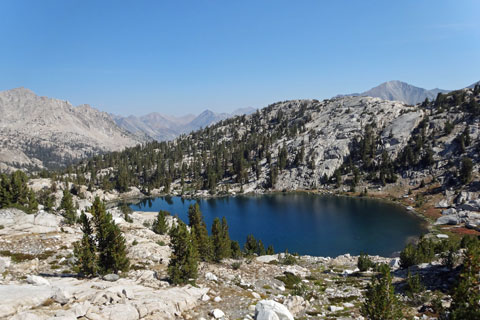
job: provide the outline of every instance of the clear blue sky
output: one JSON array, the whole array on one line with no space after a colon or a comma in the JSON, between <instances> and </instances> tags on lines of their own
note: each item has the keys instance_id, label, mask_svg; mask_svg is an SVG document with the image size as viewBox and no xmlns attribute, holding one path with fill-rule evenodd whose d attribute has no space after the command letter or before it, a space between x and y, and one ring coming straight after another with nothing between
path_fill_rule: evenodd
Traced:
<instances>
[{"instance_id":1,"label":"clear blue sky","mask_svg":"<svg viewBox=\"0 0 480 320\"><path fill-rule=\"evenodd\" d=\"M206 108L216 111L229 111L241 107L262 107L279 100L299 98L328 98L340 93L361 92L387 80L402 80L421 87L456 89L480 80L480 1L407 0L403 1L319 1L244 0L192 1L98 1L0 0L0 91L21 86L30 88L38 94L68 100L74 104L88 103L102 110L122 114L142 114L154 111L172 114L198 113Z\"/></svg>"}]
</instances>

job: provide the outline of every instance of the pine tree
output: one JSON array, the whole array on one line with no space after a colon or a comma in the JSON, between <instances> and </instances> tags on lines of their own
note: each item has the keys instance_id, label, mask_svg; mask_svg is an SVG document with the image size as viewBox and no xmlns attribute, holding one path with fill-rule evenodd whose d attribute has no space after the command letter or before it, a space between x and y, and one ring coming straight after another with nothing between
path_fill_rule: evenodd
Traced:
<instances>
[{"instance_id":1,"label":"pine tree","mask_svg":"<svg viewBox=\"0 0 480 320\"><path fill-rule=\"evenodd\" d=\"M273 245L269 245L266 251L266 254L269 255L274 255L275 253Z\"/></svg>"},{"instance_id":2,"label":"pine tree","mask_svg":"<svg viewBox=\"0 0 480 320\"><path fill-rule=\"evenodd\" d=\"M172 228L170 232L172 253L168 267L168 273L170 280L173 284L186 284L192 279L196 279L198 275L198 257L195 245L194 246L193 236L188 231L186 226L183 222L179 221L176 227Z\"/></svg>"},{"instance_id":3,"label":"pine tree","mask_svg":"<svg viewBox=\"0 0 480 320\"><path fill-rule=\"evenodd\" d=\"M476 246L471 246L466 250L463 268L460 276L460 280L454 292L452 306L451 320L472 319L480 319L480 310L479 306L480 296L480 247Z\"/></svg>"},{"instance_id":4,"label":"pine tree","mask_svg":"<svg viewBox=\"0 0 480 320\"><path fill-rule=\"evenodd\" d=\"M195 203L195 205L190 205L188 211L189 225L192 229L192 233L194 240L199 256L202 261L211 261L213 257L212 246L210 239L208 235L208 231L198 204L199 203Z\"/></svg>"},{"instance_id":5,"label":"pine tree","mask_svg":"<svg viewBox=\"0 0 480 320\"><path fill-rule=\"evenodd\" d=\"M97 196L91 208L91 213L93 217L96 233L97 250L99 255L99 264L100 272L104 274L114 272L112 273L117 273L120 271L128 271L129 267L129 260L127 256L125 239L121 231L112 218L111 214L107 213L104 205Z\"/></svg>"},{"instance_id":6,"label":"pine tree","mask_svg":"<svg viewBox=\"0 0 480 320\"><path fill-rule=\"evenodd\" d=\"M256 252L258 256L265 255L266 253L266 252L263 242L259 239L257 244L257 248Z\"/></svg>"},{"instance_id":7,"label":"pine tree","mask_svg":"<svg viewBox=\"0 0 480 320\"><path fill-rule=\"evenodd\" d=\"M45 202L45 210L49 212L53 211L54 207L55 198L54 195L48 195Z\"/></svg>"},{"instance_id":8,"label":"pine tree","mask_svg":"<svg viewBox=\"0 0 480 320\"><path fill-rule=\"evenodd\" d=\"M214 219L211 230L212 236L213 253L214 261L221 262L222 259L231 257L231 242L228 231L228 227L225 216L223 217L221 223L218 217Z\"/></svg>"},{"instance_id":9,"label":"pine tree","mask_svg":"<svg viewBox=\"0 0 480 320\"><path fill-rule=\"evenodd\" d=\"M252 234L251 234L247 236L247 239L244 246L244 250L246 254L251 255L252 255L257 252L258 246L258 244L255 238Z\"/></svg>"},{"instance_id":10,"label":"pine tree","mask_svg":"<svg viewBox=\"0 0 480 320\"><path fill-rule=\"evenodd\" d=\"M96 249L95 242L93 236L93 230L90 221L83 211L80 217L81 228L83 233L82 239L74 244L74 254L76 259L76 263L75 270L86 276L92 276L96 274L98 270L98 263L96 253Z\"/></svg>"},{"instance_id":11,"label":"pine tree","mask_svg":"<svg viewBox=\"0 0 480 320\"><path fill-rule=\"evenodd\" d=\"M365 294L365 301L361 309L362 315L371 320L396 320L402 318L402 312L397 298L394 292L394 288L392 284L392 278L388 266L382 270L380 277L372 276L372 283L369 285Z\"/></svg>"},{"instance_id":12,"label":"pine tree","mask_svg":"<svg viewBox=\"0 0 480 320\"><path fill-rule=\"evenodd\" d=\"M66 189L63 191L63 195L60 206L60 209L63 210L63 215L65 223L70 224L74 224L76 221L76 214L75 209L74 207L71 193Z\"/></svg>"},{"instance_id":13,"label":"pine tree","mask_svg":"<svg viewBox=\"0 0 480 320\"><path fill-rule=\"evenodd\" d=\"M38 203L36 199L35 192L34 194L33 190L29 190L28 197L28 213L35 213L38 209Z\"/></svg>"},{"instance_id":14,"label":"pine tree","mask_svg":"<svg viewBox=\"0 0 480 320\"><path fill-rule=\"evenodd\" d=\"M157 219L153 222L152 227L152 231L156 233L157 234L163 235L167 233L168 231L168 226L166 220L166 216L171 214L170 213L166 211L160 210L157 216Z\"/></svg>"},{"instance_id":15,"label":"pine tree","mask_svg":"<svg viewBox=\"0 0 480 320\"><path fill-rule=\"evenodd\" d=\"M241 249L239 244L238 241L231 241L231 257L234 259L239 259L242 255Z\"/></svg>"},{"instance_id":16,"label":"pine tree","mask_svg":"<svg viewBox=\"0 0 480 320\"><path fill-rule=\"evenodd\" d=\"M467 157L463 157L461 162L460 177L461 182L464 184L465 184L469 183L472 178L473 167L473 163L471 159Z\"/></svg>"},{"instance_id":17,"label":"pine tree","mask_svg":"<svg viewBox=\"0 0 480 320\"><path fill-rule=\"evenodd\" d=\"M223 255L226 259L227 258L231 257L231 241L229 233L229 229L226 218L222 216L222 221L221 225L222 231L222 239L223 251Z\"/></svg>"}]
</instances>

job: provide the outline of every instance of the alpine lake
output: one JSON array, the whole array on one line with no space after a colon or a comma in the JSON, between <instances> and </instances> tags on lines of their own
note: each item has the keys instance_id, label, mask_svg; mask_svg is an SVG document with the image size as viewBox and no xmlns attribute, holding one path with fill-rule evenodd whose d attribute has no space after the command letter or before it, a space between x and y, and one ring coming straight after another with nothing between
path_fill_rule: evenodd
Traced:
<instances>
[{"instance_id":1,"label":"alpine lake","mask_svg":"<svg viewBox=\"0 0 480 320\"><path fill-rule=\"evenodd\" d=\"M399 205L375 199L311 194L307 193L280 193L263 195L248 195L202 199L187 199L175 196L145 199L129 206L135 211L143 211L147 212L165 210L188 223L188 209L190 205L198 202L209 231L214 218L226 216L231 239L239 241L242 248L248 234L253 234L256 239L261 239L265 247L272 244L276 252L284 252L287 248L290 253L305 255L332 257L347 253L357 255L363 252L373 255L390 256L403 249L407 242L422 235L428 231L424 220Z\"/></svg>"}]
</instances>

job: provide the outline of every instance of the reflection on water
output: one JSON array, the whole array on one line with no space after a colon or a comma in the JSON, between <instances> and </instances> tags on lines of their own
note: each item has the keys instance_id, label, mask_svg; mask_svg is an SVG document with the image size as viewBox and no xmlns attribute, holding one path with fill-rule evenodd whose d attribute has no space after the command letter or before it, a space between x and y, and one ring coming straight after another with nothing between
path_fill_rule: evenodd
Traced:
<instances>
[{"instance_id":1,"label":"reflection on water","mask_svg":"<svg viewBox=\"0 0 480 320\"><path fill-rule=\"evenodd\" d=\"M146 199L130 206L136 211L153 211L166 210L173 214L177 214L183 221L188 222L188 206L198 201L209 229L215 217L226 217L230 227L230 237L242 244L248 234L253 234L267 245L272 244L277 252L287 249L291 252L321 256L334 256L345 253L356 254L363 252L387 256L402 249L406 242L413 237L417 237L426 232L421 219L408 212L402 207L371 199L313 195L300 193L287 193L256 196L242 196L195 200L178 197L161 197L154 199Z\"/></svg>"}]
</instances>

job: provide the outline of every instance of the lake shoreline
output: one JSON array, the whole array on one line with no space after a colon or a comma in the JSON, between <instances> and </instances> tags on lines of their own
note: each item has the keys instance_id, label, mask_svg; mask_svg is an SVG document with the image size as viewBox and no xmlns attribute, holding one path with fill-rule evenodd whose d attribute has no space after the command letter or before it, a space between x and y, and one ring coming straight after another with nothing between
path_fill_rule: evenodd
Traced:
<instances>
[{"instance_id":1,"label":"lake shoreline","mask_svg":"<svg viewBox=\"0 0 480 320\"><path fill-rule=\"evenodd\" d=\"M426 222L399 204L367 197L354 197L329 193L319 194L315 192L298 191L294 192L270 192L262 194L253 193L230 196L200 197L185 197L165 195L140 199L131 202L131 208L136 212L155 212L165 210L177 215L184 221L188 221L187 213L189 205L194 204L196 199L201 199L200 207L209 226L215 217L221 218L225 215L231 227L231 237L242 243L246 236L251 233L268 245L272 244L280 253L288 248L289 252L297 252L302 255L331 256L348 253L357 255L364 251L372 254L390 257L402 250L405 244L429 232Z\"/></svg>"}]
</instances>

